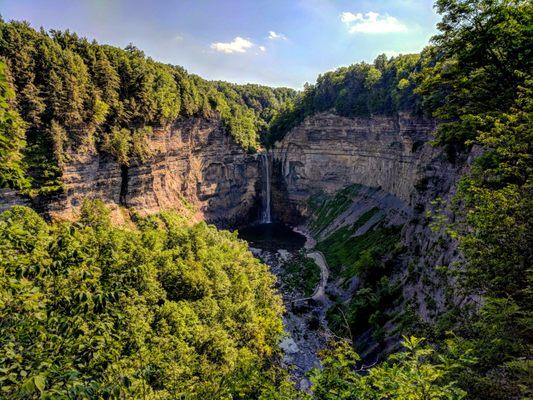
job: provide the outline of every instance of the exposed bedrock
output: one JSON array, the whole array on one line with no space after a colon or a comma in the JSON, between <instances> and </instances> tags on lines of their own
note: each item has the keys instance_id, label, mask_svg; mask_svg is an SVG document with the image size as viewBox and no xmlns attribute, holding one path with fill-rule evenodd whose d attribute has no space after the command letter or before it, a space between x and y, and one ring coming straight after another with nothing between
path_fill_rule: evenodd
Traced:
<instances>
[{"instance_id":1,"label":"exposed bedrock","mask_svg":"<svg viewBox=\"0 0 533 400\"><path fill-rule=\"evenodd\" d=\"M312 193L321 191L332 193L350 184L360 184L372 187L378 187L409 204L416 183L425 173L424 168L430 161L434 153L427 143L434 129L434 123L430 120L412 117L403 113L396 117L378 116L370 118L345 118L329 113L322 113L307 118L304 122L289 132L282 141L277 143L273 152L275 175L276 182L279 188L287 193L288 208L300 215L306 215L306 200ZM289 218L289 215L280 215L281 218Z\"/></svg>"},{"instance_id":2,"label":"exposed bedrock","mask_svg":"<svg viewBox=\"0 0 533 400\"><path fill-rule=\"evenodd\" d=\"M467 169L475 151L450 163L442 148L431 146L435 125L433 121L405 114L364 118L344 118L327 112L308 117L271 149L271 201L273 218L294 225L309 220L312 211L308 200L320 193L331 195L348 186L356 184L362 187L350 207L345 208L316 235L321 240L341 227L352 224L369 209L376 207L390 224L402 225L401 241L406 250L394 261L397 265L396 278L402 281L403 297L414 305L423 319L429 320L447 307L447 303L462 300L447 295L435 270L436 266L449 266L460 258L456 243L441 231L430 226L427 214L447 207L454 194L457 180ZM84 199L99 198L112 207L116 220L122 218L121 206L133 209L144 215L167 209L190 210L194 220L206 220L222 227L236 227L259 219L263 181L260 156L247 153L228 135L219 119L187 118L164 128L155 129L148 142L151 155L144 162L132 161L129 166L120 165L111 157L88 147L70 150L68 160L63 167L64 194L32 204L39 210L57 218L70 218L77 213ZM0 190L0 210L19 204L30 204L28 200L11 190ZM417 279L410 279L407 270L415 271ZM430 288L423 280L432 282Z\"/></svg>"},{"instance_id":3,"label":"exposed bedrock","mask_svg":"<svg viewBox=\"0 0 533 400\"><path fill-rule=\"evenodd\" d=\"M100 198L117 211L119 205L131 208L144 215L168 209L195 209L195 220L203 219L223 227L240 225L256 218L257 214L260 172L257 156L245 152L225 131L219 119L191 118L175 123L171 127L155 129L148 142L151 155L142 162L133 161L129 166L121 166L109 156L85 149L72 153L69 161L63 168L63 179L66 190L64 194L53 199L47 203L47 212L54 217L67 218L76 213L84 198ZM115 213L120 219L120 213Z\"/></svg>"}]
</instances>

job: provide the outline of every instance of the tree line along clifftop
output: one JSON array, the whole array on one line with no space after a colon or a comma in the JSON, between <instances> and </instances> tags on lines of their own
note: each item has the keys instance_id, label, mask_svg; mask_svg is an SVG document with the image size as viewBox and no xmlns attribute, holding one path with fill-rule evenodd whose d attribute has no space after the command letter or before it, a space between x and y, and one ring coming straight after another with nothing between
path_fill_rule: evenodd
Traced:
<instances>
[{"instance_id":1,"label":"tree line along clifftop","mask_svg":"<svg viewBox=\"0 0 533 400\"><path fill-rule=\"evenodd\" d=\"M255 84L239 85L222 82L211 82L186 72L182 67L156 62L132 45L122 49L89 41L69 32L35 30L24 22L7 22L0 21L0 57L2 61L2 86L6 126L6 143L11 159L10 165L3 167L2 185L17 188L31 187L44 194L61 190L61 164L65 162L68 147L91 146L110 154L123 164L127 164L131 158L143 159L147 156L146 139L154 127L169 125L177 119L197 116L220 118L229 134L247 151L256 151L275 109L297 93L289 88L271 88Z\"/></svg>"}]
</instances>

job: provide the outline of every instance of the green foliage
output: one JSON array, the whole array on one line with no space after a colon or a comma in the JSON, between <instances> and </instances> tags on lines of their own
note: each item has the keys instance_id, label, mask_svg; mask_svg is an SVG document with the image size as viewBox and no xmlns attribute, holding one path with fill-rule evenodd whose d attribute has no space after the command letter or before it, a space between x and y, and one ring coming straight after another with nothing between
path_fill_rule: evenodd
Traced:
<instances>
[{"instance_id":1,"label":"green foliage","mask_svg":"<svg viewBox=\"0 0 533 400\"><path fill-rule=\"evenodd\" d=\"M397 289L388 280L391 273L390 267L384 263L383 259L393 251L399 239L400 226L383 226L381 215L365 233L356 236L357 231L379 213L379 208L372 208L366 212L352 225L339 228L317 244L317 248L323 252L334 277L342 277L345 281L355 276L360 280L359 290L347 301L334 304L328 311L328 325L336 334L346 337L354 338L372 327L375 339L381 339L382 328L388 317L384 312L399 295ZM339 192L332 198L318 202L319 207L315 207L319 216L313 221L324 221L327 225L346 208L352 203L352 197L358 190L358 186L351 186ZM335 217L330 218L333 213Z\"/></svg>"},{"instance_id":2,"label":"green foliage","mask_svg":"<svg viewBox=\"0 0 533 400\"><path fill-rule=\"evenodd\" d=\"M382 241L380 237L381 234L389 235L391 234L379 229L368 238L362 238L362 244L366 247L363 251L361 247L356 246L354 253L358 254L350 268L343 273L346 278L356 276L360 283L357 291L348 301L334 304L328 311L328 319L330 328L338 334L344 337L356 338L372 327L373 339L380 341L383 339L383 326L390 317L386 312L401 296L398 285L393 285L389 278L392 273L390 265L384 262L384 258L390 255L394 245L398 240L398 232L393 233ZM361 346L367 343L356 341Z\"/></svg>"},{"instance_id":3,"label":"green foliage","mask_svg":"<svg viewBox=\"0 0 533 400\"><path fill-rule=\"evenodd\" d=\"M465 355L458 356L455 345L451 342L448 343L449 352L453 357L438 356L433 347L422 345L423 339L412 337L404 337L402 344L406 351L393 354L385 361L367 371L363 368L357 370L356 366L360 359L347 342L337 342L322 354L323 370L313 370L312 375L314 398L318 400L371 400L394 399L401 400L405 399L418 400L458 400L466 397L466 393L458 387L455 382L448 383L447 378L460 366L471 362L470 358Z\"/></svg>"},{"instance_id":4,"label":"green foliage","mask_svg":"<svg viewBox=\"0 0 533 400\"><path fill-rule=\"evenodd\" d=\"M439 27L441 33L433 39L435 45L425 50L410 76L399 79L396 84L397 89L406 89L414 82L416 104L422 99L424 107L440 120L437 143L447 145L451 155L459 149L475 144L483 147L483 153L475 162L470 173L462 178L456 198L456 218L452 234L458 240L466 261L453 273L459 278L463 296L483 297L483 307L474 308L471 302L436 318L434 328L424 322L424 329L429 330L437 341L442 339L442 329L455 329L460 346L473 350L478 362L472 365L465 365L454 373L454 377L473 399L515 399L531 397L531 289L530 284L532 235L531 219L532 211L530 172L532 165L531 149L532 137L531 25L533 7L530 2L486 0L439 0L436 8L444 15ZM360 333L365 320L372 326L389 304L381 302L391 293L388 281L379 279L379 273L373 284L364 284L347 306L336 305L330 312L330 325L343 334ZM353 232L344 227L321 244L324 252L330 252L328 260L332 266L352 265L352 272L361 270L386 272L370 253L361 253L358 242L352 245ZM366 81L360 78L351 89L344 85L340 91L322 91L322 98L336 101L337 110L356 110L358 115L366 115L368 104L361 89ZM290 114L301 119L310 113L322 110L309 102ZM358 91L359 96L348 103L343 99ZM308 88L307 99L314 96L316 88ZM284 116L288 129L294 120ZM371 77L378 74L368 72L365 76Z\"/></svg>"},{"instance_id":5,"label":"green foliage","mask_svg":"<svg viewBox=\"0 0 533 400\"><path fill-rule=\"evenodd\" d=\"M311 296L318 285L320 281L320 269L313 259L306 256L304 251L302 251L294 256L283 266L282 279L285 286L290 290L298 290L302 292L304 296Z\"/></svg>"},{"instance_id":6,"label":"green foliage","mask_svg":"<svg viewBox=\"0 0 533 400\"><path fill-rule=\"evenodd\" d=\"M483 154L476 159L470 173L462 177L456 198L458 219L453 226L454 234L466 259L457 271L463 294L483 297L483 307L474 310L464 307L455 317L455 329L466 346L472 347L479 362L460 373L458 380L474 399L518 399L531 397L530 371L531 367L531 288L530 284L532 235L531 216L533 212L531 175L532 165L532 125L531 30L533 10L532 2L487 0L438 0L436 9L443 14L443 21L438 25L440 32L433 40L435 45L422 56L426 59L419 90L426 105L442 121L438 130L438 142L458 148L475 144L482 146Z\"/></svg>"},{"instance_id":7,"label":"green foliage","mask_svg":"<svg viewBox=\"0 0 533 400\"><path fill-rule=\"evenodd\" d=\"M380 342L384 339L383 325L391 318L385 311L393 305L395 300L399 299L401 295L398 287L391 285L388 277L391 272L381 263L375 259L371 259L367 265L372 271L373 276L364 278L363 282L360 287L347 303L336 303L328 311L328 319L329 327L337 334L342 337L348 337L352 338L357 348L368 347L368 344L375 341ZM371 328L372 338L357 338L364 333Z\"/></svg>"},{"instance_id":8,"label":"green foliage","mask_svg":"<svg viewBox=\"0 0 533 400\"><path fill-rule=\"evenodd\" d=\"M334 232L325 239L317 244L317 249L324 253L333 273L348 278L360 272L358 261L364 252L370 252L376 254L385 254L393 248L399 238L399 232L401 227L395 226L388 227L382 226L379 222L380 218L375 222L373 226L361 235L355 236L356 231L365 224L375 215L380 211L376 208L372 208L366 212L351 226L344 226Z\"/></svg>"},{"instance_id":9,"label":"green foliage","mask_svg":"<svg viewBox=\"0 0 533 400\"><path fill-rule=\"evenodd\" d=\"M244 149L248 149L249 151L253 151L258 147L259 143L258 135L250 135L250 132L255 132L255 114L250 110L246 110L244 111L239 108L229 114L220 114L223 116L227 115L227 120L226 125L236 140Z\"/></svg>"},{"instance_id":10,"label":"green foliage","mask_svg":"<svg viewBox=\"0 0 533 400\"><path fill-rule=\"evenodd\" d=\"M0 23L0 186L25 190L30 184L42 194L61 191L61 169L70 148L88 144L111 154L123 165L150 155L146 140L153 127L169 124L180 117L219 116L230 134L248 151L261 143L271 145L310 114L329 111L348 117L430 112L439 120L437 142L455 151L477 143L484 150L458 188L455 233L465 258L456 275L467 300L481 298L482 307L458 307L435 321L432 338L441 343L443 329L455 329L457 346L441 346L438 353L413 338L404 341L407 349L362 375L354 371L359 358L346 343L325 354L323 371L314 372L316 399L460 399L466 390L472 399L516 399L532 397L531 389L531 214L531 166L532 122L531 33L533 5L523 0L437 0L437 11L443 15L439 34L421 55L379 56L373 64L361 63L323 74L296 97L294 90L204 81L180 68L155 62L131 45L124 49L98 45L69 32L33 30L25 23ZM293 398L295 393L272 359L281 330L279 298L272 293L272 278L235 237L202 224L191 227L173 213L138 220L135 231L112 227L105 207L87 202L78 222L49 224L26 208L16 208L0 216L0 396L8 398ZM400 229L377 223L362 236L354 233L379 211L370 209L352 226L341 228L318 244L336 275L361 277L362 286L348 304L336 304L329 313L331 328L343 334L357 334L370 327L379 334L397 289L389 282L390 268L382 257L393 250ZM338 196L316 202L313 228L318 234L349 206L353 193L348 188ZM476 364L459 358L458 351L475 354ZM305 268L310 283L316 278L313 270ZM417 189L424 190L427 182L421 181Z\"/></svg>"},{"instance_id":11,"label":"green foliage","mask_svg":"<svg viewBox=\"0 0 533 400\"><path fill-rule=\"evenodd\" d=\"M360 185L350 185L335 193L333 197L322 196L311 198L309 204L312 210L312 219L310 223L310 227L315 235L319 234L327 227L353 203L353 199L361 187Z\"/></svg>"},{"instance_id":12,"label":"green foliage","mask_svg":"<svg viewBox=\"0 0 533 400\"><path fill-rule=\"evenodd\" d=\"M473 399L521 399L531 397L532 393L531 370L532 364L530 359L526 356L530 351L531 328L533 321L530 310L522 307L511 299L488 298L480 311L467 313L461 309L458 343L461 349L471 349L478 362L458 370L454 377Z\"/></svg>"},{"instance_id":13,"label":"green foliage","mask_svg":"<svg viewBox=\"0 0 533 400\"><path fill-rule=\"evenodd\" d=\"M228 112L220 111L221 115L228 115L227 119L230 123L233 118L235 126L234 135L237 139L244 147L252 145L252 147L258 145L253 140L267 143L268 136L268 125L271 120L278 110L285 106L288 102L296 97L296 91L286 88L271 88L254 84L239 85L218 81L214 83L218 91L224 95L226 99L230 99ZM254 130L258 133L258 137L248 136L248 138L235 132L242 132L243 130L237 127L243 124L254 124ZM232 104L244 105L246 107L235 108ZM219 104L220 100L216 102Z\"/></svg>"},{"instance_id":14,"label":"green foliage","mask_svg":"<svg viewBox=\"0 0 533 400\"><path fill-rule=\"evenodd\" d=\"M373 64L363 62L329 72L319 76L315 85L306 85L304 89L294 101L290 102L275 113L270 124L270 130L268 140L271 144L280 139L292 128L303 121L305 117L318 112L332 111L342 116L351 117L369 117L376 114L392 115L404 110L416 114L421 113L421 99L414 91L417 75L422 66L419 55L412 55L402 55L388 59L385 55L378 56Z\"/></svg>"},{"instance_id":15,"label":"green foliage","mask_svg":"<svg viewBox=\"0 0 533 400\"><path fill-rule=\"evenodd\" d=\"M443 121L439 127L438 142L446 144L462 144L477 137L477 131L486 129L489 123L486 119L508 111L513 105L519 89L527 79L531 79L532 62L531 51L531 26L533 22L533 7L532 2L517 0L437 0L436 5L437 11L444 16L438 26L440 33L433 38L434 47L428 49L423 56L425 68L422 72L421 84L417 91L423 95L425 105L438 118Z\"/></svg>"},{"instance_id":16,"label":"green foliage","mask_svg":"<svg viewBox=\"0 0 533 400\"><path fill-rule=\"evenodd\" d=\"M289 391L284 374L272 363L282 331L280 298L273 292L274 277L267 272L267 267L252 257L245 244L232 233L216 229L203 223L189 227L184 219L172 212L137 220L136 230L114 227L110 222L108 210L100 203L85 203L78 222L48 224L31 209L16 207L0 216L0 365L1 397L13 399L56 398L142 398L149 399L202 398L225 399L282 398L267 395L277 385Z\"/></svg>"},{"instance_id":17,"label":"green foliage","mask_svg":"<svg viewBox=\"0 0 533 400\"><path fill-rule=\"evenodd\" d=\"M532 154L533 132L531 128L533 120L533 81L529 81L512 112L493 120L491 131L479 133L479 139L486 147L485 153L477 159L470 174L462 179L459 190L459 198L469 211L466 215L466 224L475 230L462 230L458 232L462 245L462 249L469 261L465 271L467 284L482 293L497 297L511 297L525 305L531 295L524 285L524 280L533 261L531 253L523 251L532 243L531 216L533 212L531 172L533 168L533 158Z\"/></svg>"},{"instance_id":18,"label":"green foliage","mask_svg":"<svg viewBox=\"0 0 533 400\"><path fill-rule=\"evenodd\" d=\"M116 129L106 136L102 145L102 149L107 152L114 156L117 161L122 164L127 165L129 161L129 156L131 145L131 140L130 131L124 128L120 130Z\"/></svg>"},{"instance_id":19,"label":"green foliage","mask_svg":"<svg viewBox=\"0 0 533 400\"><path fill-rule=\"evenodd\" d=\"M67 160L67 156L65 152L68 140L68 135L66 131L63 126L59 124L53 119L50 123L49 134L52 144L52 154L55 154L58 166L62 166Z\"/></svg>"},{"instance_id":20,"label":"green foliage","mask_svg":"<svg viewBox=\"0 0 533 400\"><path fill-rule=\"evenodd\" d=\"M532 315L530 306L533 300L531 293L531 267L533 261L530 249L533 242L531 220L533 212L531 173L532 167L532 119L531 82L527 81L510 111L490 122L492 129L478 134L478 139L486 148L484 154L477 159L470 174L461 179L457 200L466 211L465 220L455 224L455 233L466 261L459 275L463 290L484 297L486 303L480 311L470 316L470 321L461 321L460 330L467 343L475 349L475 354L480 360L476 367L464 372L469 378L464 385L480 399L486 397L489 392L495 399L531 397L531 382L527 370L531 368L530 358Z\"/></svg>"},{"instance_id":21,"label":"green foliage","mask_svg":"<svg viewBox=\"0 0 533 400\"><path fill-rule=\"evenodd\" d=\"M150 154L147 139L152 132L152 127L144 127L131 131L124 128L120 130L116 129L106 136L102 144L102 150L110 154L122 165L129 165L130 159L132 158L143 162Z\"/></svg>"},{"instance_id":22,"label":"green foliage","mask_svg":"<svg viewBox=\"0 0 533 400\"><path fill-rule=\"evenodd\" d=\"M25 125L21 117L14 109L13 101L15 97L14 92L9 83L5 63L0 62L0 188L5 187L17 189L29 188L30 183L26 173L26 165L23 159L23 151L26 145L25 138Z\"/></svg>"}]
</instances>

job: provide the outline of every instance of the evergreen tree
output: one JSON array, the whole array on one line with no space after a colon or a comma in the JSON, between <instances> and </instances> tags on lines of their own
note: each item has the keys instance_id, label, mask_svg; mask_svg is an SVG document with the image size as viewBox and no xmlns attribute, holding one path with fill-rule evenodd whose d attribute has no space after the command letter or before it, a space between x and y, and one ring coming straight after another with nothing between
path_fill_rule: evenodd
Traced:
<instances>
[{"instance_id":1,"label":"evergreen tree","mask_svg":"<svg viewBox=\"0 0 533 400\"><path fill-rule=\"evenodd\" d=\"M15 97L14 92L8 79L7 69L5 64L0 61L0 187L5 187L17 189L27 189L29 186L29 181L26 174L26 166L23 157L23 153L25 145L25 125L22 119L13 107Z\"/></svg>"}]
</instances>

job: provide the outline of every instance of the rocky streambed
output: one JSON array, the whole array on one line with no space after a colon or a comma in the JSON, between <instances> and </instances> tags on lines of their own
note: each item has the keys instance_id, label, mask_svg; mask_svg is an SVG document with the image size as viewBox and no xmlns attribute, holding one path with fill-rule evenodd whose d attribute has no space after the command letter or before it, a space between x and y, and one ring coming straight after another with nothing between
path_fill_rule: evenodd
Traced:
<instances>
[{"instance_id":1,"label":"rocky streambed","mask_svg":"<svg viewBox=\"0 0 533 400\"><path fill-rule=\"evenodd\" d=\"M284 353L283 362L290 370L298 387L304 390L310 389L310 382L306 375L311 369L320 367L318 354L332 336L327 326L327 311L332 304L327 294L329 271L325 258L320 252L314 249L315 243L312 237L302 228L294 230L277 224L263 224L248 228L241 231L240 236L249 241L251 250L254 255L270 266L271 270L278 278L278 287L283 297L286 310L283 320L286 334L280 345ZM302 254L313 260L320 270L320 278L312 294L305 294L303 288L304 281L300 286L289 285L286 280L287 276L286 272L287 266Z\"/></svg>"}]
</instances>

